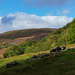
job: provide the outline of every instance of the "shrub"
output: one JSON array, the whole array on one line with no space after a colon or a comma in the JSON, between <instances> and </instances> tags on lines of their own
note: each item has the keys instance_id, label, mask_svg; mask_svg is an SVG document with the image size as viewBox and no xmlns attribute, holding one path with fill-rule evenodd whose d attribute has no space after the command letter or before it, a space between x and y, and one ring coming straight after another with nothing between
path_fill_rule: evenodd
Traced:
<instances>
[{"instance_id":1,"label":"shrub","mask_svg":"<svg viewBox=\"0 0 75 75\"><path fill-rule=\"evenodd\" d=\"M3 54L4 58L10 57L23 54L25 53L29 53L33 51L33 47L31 51L30 50L32 45L33 45L37 42L30 40L26 41L28 42L23 42L18 45L16 45L9 47L5 53ZM29 50L29 48L30 48L30 49Z\"/></svg>"},{"instance_id":2,"label":"shrub","mask_svg":"<svg viewBox=\"0 0 75 75\"><path fill-rule=\"evenodd\" d=\"M0 47L1 50L3 48L1 47Z\"/></svg>"},{"instance_id":3,"label":"shrub","mask_svg":"<svg viewBox=\"0 0 75 75\"><path fill-rule=\"evenodd\" d=\"M19 55L20 53L18 49L18 46L14 46L16 45L9 47L5 53L3 54L4 58L10 57L13 56Z\"/></svg>"},{"instance_id":4,"label":"shrub","mask_svg":"<svg viewBox=\"0 0 75 75\"><path fill-rule=\"evenodd\" d=\"M18 49L20 53L20 54L24 54L25 49L26 45L26 43L24 41L22 44L21 42L18 46Z\"/></svg>"},{"instance_id":5,"label":"shrub","mask_svg":"<svg viewBox=\"0 0 75 75\"><path fill-rule=\"evenodd\" d=\"M70 43L75 43L75 24L72 24L70 28L69 33L67 39L69 42Z\"/></svg>"},{"instance_id":6,"label":"shrub","mask_svg":"<svg viewBox=\"0 0 75 75\"><path fill-rule=\"evenodd\" d=\"M6 48L10 46L12 45L6 42L3 42L3 47Z\"/></svg>"},{"instance_id":7,"label":"shrub","mask_svg":"<svg viewBox=\"0 0 75 75\"><path fill-rule=\"evenodd\" d=\"M61 34L62 30L60 27L59 29L58 29L53 33L56 34Z\"/></svg>"}]
</instances>

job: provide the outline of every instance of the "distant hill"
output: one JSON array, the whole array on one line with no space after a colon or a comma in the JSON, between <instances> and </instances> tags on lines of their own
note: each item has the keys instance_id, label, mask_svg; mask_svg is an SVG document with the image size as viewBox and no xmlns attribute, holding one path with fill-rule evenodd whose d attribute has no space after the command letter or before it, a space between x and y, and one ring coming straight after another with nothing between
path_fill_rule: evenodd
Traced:
<instances>
[{"instance_id":1,"label":"distant hill","mask_svg":"<svg viewBox=\"0 0 75 75\"><path fill-rule=\"evenodd\" d=\"M17 38L26 37L35 36L44 34L47 35L49 33L51 33L57 29L46 28L42 28L40 29L28 29L18 30L10 31L0 34L0 39L4 38L5 39L13 39Z\"/></svg>"},{"instance_id":2,"label":"distant hill","mask_svg":"<svg viewBox=\"0 0 75 75\"><path fill-rule=\"evenodd\" d=\"M0 34L0 48L1 50L0 50L0 54L4 53L7 47L11 46L12 45L17 45L22 42L26 42L28 39L37 41L38 40L39 40L51 33L57 29L46 28L42 28L40 29L28 29L18 30L10 31ZM3 49L1 49L1 48L5 48Z\"/></svg>"}]
</instances>

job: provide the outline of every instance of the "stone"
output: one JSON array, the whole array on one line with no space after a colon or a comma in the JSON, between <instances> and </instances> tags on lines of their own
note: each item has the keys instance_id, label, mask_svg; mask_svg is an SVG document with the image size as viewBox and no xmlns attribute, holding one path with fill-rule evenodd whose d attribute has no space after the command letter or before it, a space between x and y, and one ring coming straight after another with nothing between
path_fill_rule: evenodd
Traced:
<instances>
[{"instance_id":1,"label":"stone","mask_svg":"<svg viewBox=\"0 0 75 75\"><path fill-rule=\"evenodd\" d=\"M37 58L36 54L35 56L34 54L32 58Z\"/></svg>"},{"instance_id":2,"label":"stone","mask_svg":"<svg viewBox=\"0 0 75 75\"><path fill-rule=\"evenodd\" d=\"M53 52L60 52L61 48L58 46L54 48L50 51L50 53Z\"/></svg>"},{"instance_id":3,"label":"stone","mask_svg":"<svg viewBox=\"0 0 75 75\"><path fill-rule=\"evenodd\" d=\"M49 56L51 54L49 53L45 53L41 55L40 58L42 58L46 56Z\"/></svg>"},{"instance_id":4,"label":"stone","mask_svg":"<svg viewBox=\"0 0 75 75\"><path fill-rule=\"evenodd\" d=\"M66 48L66 46L60 46L61 50L65 50Z\"/></svg>"},{"instance_id":5,"label":"stone","mask_svg":"<svg viewBox=\"0 0 75 75\"><path fill-rule=\"evenodd\" d=\"M14 67L15 66L19 64L19 62L13 61L15 62L6 63L6 68Z\"/></svg>"},{"instance_id":6,"label":"stone","mask_svg":"<svg viewBox=\"0 0 75 75\"><path fill-rule=\"evenodd\" d=\"M12 63L6 63L6 68L8 68L12 67Z\"/></svg>"}]
</instances>

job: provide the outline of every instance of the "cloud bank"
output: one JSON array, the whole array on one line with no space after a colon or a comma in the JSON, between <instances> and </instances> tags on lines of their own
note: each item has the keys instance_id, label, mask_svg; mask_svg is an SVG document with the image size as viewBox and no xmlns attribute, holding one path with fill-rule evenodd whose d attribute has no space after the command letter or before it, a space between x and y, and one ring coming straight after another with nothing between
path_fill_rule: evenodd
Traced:
<instances>
[{"instance_id":1,"label":"cloud bank","mask_svg":"<svg viewBox=\"0 0 75 75\"><path fill-rule=\"evenodd\" d=\"M36 15L26 14L27 13L17 12L19 13L12 14L8 14L8 15L4 17L0 17L0 33L12 30L24 29L35 28L58 28L62 27L67 24L67 23L72 21L74 19L72 17L62 16L41 16L41 17Z\"/></svg>"},{"instance_id":2,"label":"cloud bank","mask_svg":"<svg viewBox=\"0 0 75 75\"><path fill-rule=\"evenodd\" d=\"M51 6L62 6L70 1L73 1L71 0L22 0L28 3L29 5L34 6L40 6L38 7L46 6L50 7Z\"/></svg>"}]
</instances>

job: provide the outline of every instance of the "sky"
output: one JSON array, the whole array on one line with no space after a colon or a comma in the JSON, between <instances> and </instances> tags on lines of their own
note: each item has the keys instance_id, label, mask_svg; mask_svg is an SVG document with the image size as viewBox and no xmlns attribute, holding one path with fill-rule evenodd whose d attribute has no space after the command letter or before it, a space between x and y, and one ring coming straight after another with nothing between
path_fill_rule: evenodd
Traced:
<instances>
[{"instance_id":1,"label":"sky","mask_svg":"<svg viewBox=\"0 0 75 75\"><path fill-rule=\"evenodd\" d=\"M75 15L74 16L75 12L75 0L0 0L0 33L2 33L8 31L15 30L24 29L39 28L60 28L64 26L68 23L72 21L74 19Z\"/></svg>"}]
</instances>

